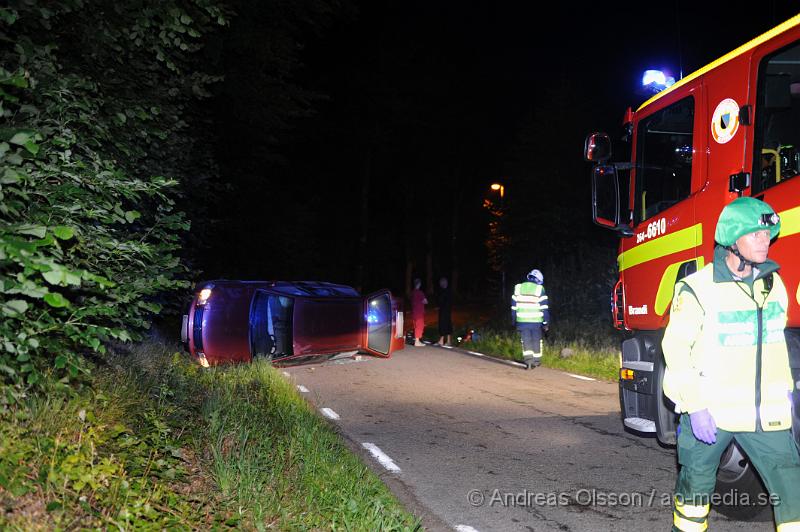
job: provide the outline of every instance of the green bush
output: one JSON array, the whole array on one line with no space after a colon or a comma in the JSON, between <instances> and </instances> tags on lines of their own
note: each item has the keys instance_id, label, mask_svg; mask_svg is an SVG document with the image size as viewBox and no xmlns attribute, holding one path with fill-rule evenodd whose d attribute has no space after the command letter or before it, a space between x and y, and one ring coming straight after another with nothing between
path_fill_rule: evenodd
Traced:
<instances>
[{"instance_id":1,"label":"green bush","mask_svg":"<svg viewBox=\"0 0 800 532\"><path fill-rule=\"evenodd\" d=\"M4 35L0 54L0 168L0 383L4 383L0 409L23 396L27 388L41 382L44 372L55 370L57 378L74 379L85 370L80 356L104 354L108 341L128 341L149 325L149 318L162 308L164 293L186 286L185 270L176 254L182 233L189 227L184 215L175 209L176 179L189 169L177 155L198 141L188 133L185 118L189 106L215 78L196 69L199 38L225 22L223 10L211 1L122 2L78 0L59 3L25 0L0 9L0 30Z\"/></svg>"}]
</instances>

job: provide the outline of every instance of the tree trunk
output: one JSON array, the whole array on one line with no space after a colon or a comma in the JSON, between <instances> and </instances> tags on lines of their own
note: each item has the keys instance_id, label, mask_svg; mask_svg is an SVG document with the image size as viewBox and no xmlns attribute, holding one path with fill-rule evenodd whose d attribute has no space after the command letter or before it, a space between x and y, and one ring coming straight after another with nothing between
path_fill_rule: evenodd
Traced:
<instances>
[{"instance_id":1,"label":"tree trunk","mask_svg":"<svg viewBox=\"0 0 800 532\"><path fill-rule=\"evenodd\" d=\"M456 193L452 197L452 214L451 237L451 262L450 283L451 293L454 298L458 292L459 284L459 250L458 246L459 240L459 212L461 203L463 196L463 187L460 186L460 172L455 169L454 181Z\"/></svg>"},{"instance_id":2,"label":"tree trunk","mask_svg":"<svg viewBox=\"0 0 800 532\"><path fill-rule=\"evenodd\" d=\"M402 187L404 198L404 229L405 257L405 295L409 299L413 288L413 275L416 262L415 259L415 244L414 240L416 236L416 221L413 216L414 198L414 187L411 186L407 187Z\"/></svg>"},{"instance_id":3,"label":"tree trunk","mask_svg":"<svg viewBox=\"0 0 800 532\"><path fill-rule=\"evenodd\" d=\"M365 153L362 172L361 195L361 203L360 234L358 246L357 282L357 291L363 292L365 285L365 265L367 254L367 249L369 226L369 197L371 181L372 151L370 147L367 147Z\"/></svg>"},{"instance_id":4,"label":"tree trunk","mask_svg":"<svg viewBox=\"0 0 800 532\"><path fill-rule=\"evenodd\" d=\"M427 295L432 295L434 290L433 277L433 248L432 225L431 215L429 214L426 221L426 247L425 254L426 276L426 291Z\"/></svg>"}]
</instances>

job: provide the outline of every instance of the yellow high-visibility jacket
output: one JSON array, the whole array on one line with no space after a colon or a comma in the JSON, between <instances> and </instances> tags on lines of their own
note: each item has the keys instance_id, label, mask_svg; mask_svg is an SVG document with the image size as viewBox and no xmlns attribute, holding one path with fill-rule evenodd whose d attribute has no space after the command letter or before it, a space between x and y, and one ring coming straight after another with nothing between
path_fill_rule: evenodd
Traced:
<instances>
[{"instance_id":1,"label":"yellow high-visibility jacket","mask_svg":"<svg viewBox=\"0 0 800 532\"><path fill-rule=\"evenodd\" d=\"M515 285L511 308L515 315L516 323L547 323L549 318L549 308L548 297L545 292L544 286L529 281L521 283Z\"/></svg>"},{"instance_id":2,"label":"yellow high-visibility jacket","mask_svg":"<svg viewBox=\"0 0 800 532\"><path fill-rule=\"evenodd\" d=\"M791 428L791 405L788 395L793 386L784 332L788 299L785 287L777 272L778 266L772 260L760 265L756 280L749 282L734 280L724 261L726 250L718 246L714 262L676 284L669 322L662 343L666 364L663 386L665 395L675 402L678 411L691 413L708 408L718 428L730 431L755 431L758 424L763 431L785 430Z\"/></svg>"}]
</instances>

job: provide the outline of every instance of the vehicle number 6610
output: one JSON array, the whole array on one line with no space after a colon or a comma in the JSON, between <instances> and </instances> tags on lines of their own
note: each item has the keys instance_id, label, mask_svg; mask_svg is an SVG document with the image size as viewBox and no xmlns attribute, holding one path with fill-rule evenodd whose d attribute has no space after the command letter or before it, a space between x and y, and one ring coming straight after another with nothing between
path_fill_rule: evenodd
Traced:
<instances>
[{"instance_id":1,"label":"vehicle number 6610","mask_svg":"<svg viewBox=\"0 0 800 532\"><path fill-rule=\"evenodd\" d=\"M637 243L642 241L660 236L666 234L666 221L665 217L655 221L648 224L646 231L643 231L637 234Z\"/></svg>"},{"instance_id":2,"label":"vehicle number 6610","mask_svg":"<svg viewBox=\"0 0 800 532\"><path fill-rule=\"evenodd\" d=\"M647 231L647 238L653 238L662 235L666 233L666 222L665 218L661 218L661 219L648 224Z\"/></svg>"}]
</instances>

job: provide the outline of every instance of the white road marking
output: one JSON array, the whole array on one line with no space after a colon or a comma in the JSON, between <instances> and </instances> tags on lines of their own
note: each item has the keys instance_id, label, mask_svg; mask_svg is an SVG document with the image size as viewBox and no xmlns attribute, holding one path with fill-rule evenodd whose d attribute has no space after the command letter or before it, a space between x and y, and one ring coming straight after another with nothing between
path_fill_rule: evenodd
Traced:
<instances>
[{"instance_id":1,"label":"white road marking","mask_svg":"<svg viewBox=\"0 0 800 532\"><path fill-rule=\"evenodd\" d=\"M443 347L447 349L451 349L454 347L447 345L443 345L440 347Z\"/></svg>"},{"instance_id":2,"label":"white road marking","mask_svg":"<svg viewBox=\"0 0 800 532\"><path fill-rule=\"evenodd\" d=\"M333 420L337 420L341 418L340 417L336 412L331 409L326 407L327 408L321 408L320 410L324 416L328 418Z\"/></svg>"},{"instance_id":3,"label":"white road marking","mask_svg":"<svg viewBox=\"0 0 800 532\"><path fill-rule=\"evenodd\" d=\"M305 386L301 385L297 385L297 389L302 393L308 393L309 391Z\"/></svg>"},{"instance_id":4,"label":"white road marking","mask_svg":"<svg viewBox=\"0 0 800 532\"><path fill-rule=\"evenodd\" d=\"M457 525L455 528L456 531L461 532L479 532L478 530L470 526L466 525Z\"/></svg>"},{"instance_id":5,"label":"white road marking","mask_svg":"<svg viewBox=\"0 0 800 532\"><path fill-rule=\"evenodd\" d=\"M518 367L526 368L526 364L517 361L491 357L487 355L478 352L467 350L465 352L475 356L486 358L493 358L498 361L506 364ZM578 379L590 381L596 381L596 379L579 375L572 374L566 373L570 376Z\"/></svg>"},{"instance_id":6,"label":"white road marking","mask_svg":"<svg viewBox=\"0 0 800 532\"><path fill-rule=\"evenodd\" d=\"M291 376L288 372L284 371L283 370L282 374L287 377L290 377Z\"/></svg>"},{"instance_id":7,"label":"white road marking","mask_svg":"<svg viewBox=\"0 0 800 532\"><path fill-rule=\"evenodd\" d=\"M362 446L369 451L372 456L377 459L380 464L384 466L388 470L397 473L401 472L401 469L395 464L391 458L384 453L382 451L379 447L372 443L362 443Z\"/></svg>"}]
</instances>

